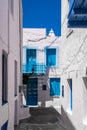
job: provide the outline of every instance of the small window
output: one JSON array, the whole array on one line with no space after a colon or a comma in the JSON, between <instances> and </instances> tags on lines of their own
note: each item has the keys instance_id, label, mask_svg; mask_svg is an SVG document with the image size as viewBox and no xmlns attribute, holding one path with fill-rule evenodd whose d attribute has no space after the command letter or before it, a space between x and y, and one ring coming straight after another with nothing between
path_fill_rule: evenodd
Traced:
<instances>
[{"instance_id":1,"label":"small window","mask_svg":"<svg viewBox=\"0 0 87 130\"><path fill-rule=\"evenodd\" d=\"M62 85L62 97L64 97L64 85Z\"/></svg>"},{"instance_id":2,"label":"small window","mask_svg":"<svg viewBox=\"0 0 87 130\"><path fill-rule=\"evenodd\" d=\"M46 85L42 85L42 90L46 90Z\"/></svg>"},{"instance_id":3,"label":"small window","mask_svg":"<svg viewBox=\"0 0 87 130\"><path fill-rule=\"evenodd\" d=\"M4 50L3 52L2 57L2 104L5 104L7 101L7 86L8 82L7 77L7 54Z\"/></svg>"}]
</instances>

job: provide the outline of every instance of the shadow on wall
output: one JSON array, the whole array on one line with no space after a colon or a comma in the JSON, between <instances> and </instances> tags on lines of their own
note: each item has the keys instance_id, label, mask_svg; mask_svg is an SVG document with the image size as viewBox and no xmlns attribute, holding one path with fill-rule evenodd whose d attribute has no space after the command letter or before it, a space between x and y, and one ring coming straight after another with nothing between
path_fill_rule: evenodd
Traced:
<instances>
[{"instance_id":1,"label":"shadow on wall","mask_svg":"<svg viewBox=\"0 0 87 130\"><path fill-rule=\"evenodd\" d=\"M76 130L76 129L73 125L66 113L62 105L61 108L61 113L62 119L65 123L67 128L69 129L67 130Z\"/></svg>"},{"instance_id":2,"label":"shadow on wall","mask_svg":"<svg viewBox=\"0 0 87 130\"><path fill-rule=\"evenodd\" d=\"M48 107L52 106L53 99L50 95L50 88L48 86L46 90L43 90L39 92L38 103L40 104L38 104L41 108L41 106L44 107Z\"/></svg>"},{"instance_id":3,"label":"shadow on wall","mask_svg":"<svg viewBox=\"0 0 87 130\"><path fill-rule=\"evenodd\" d=\"M47 89L46 90L39 91L39 98L38 98L39 106L51 107L50 106L53 106L54 104L57 105L57 104L55 104L57 102L59 107L60 106L60 98L59 97L60 96L60 90L56 88L58 88L58 86L57 86L58 84L56 84L55 82L52 83L54 84L55 87L53 88L52 86L50 90L50 80L49 80L49 73L50 73L50 69L47 70L47 76L46 76L46 80L45 83L47 87L46 87ZM56 96L56 98L57 100L54 101L54 97L53 96ZM53 74L55 69L55 68L50 68L53 69L52 71L53 71ZM55 102L55 101L57 101ZM54 77L55 78L55 77Z\"/></svg>"},{"instance_id":4,"label":"shadow on wall","mask_svg":"<svg viewBox=\"0 0 87 130\"><path fill-rule=\"evenodd\" d=\"M87 77L83 77L84 85L85 83L85 87L87 90Z\"/></svg>"}]
</instances>

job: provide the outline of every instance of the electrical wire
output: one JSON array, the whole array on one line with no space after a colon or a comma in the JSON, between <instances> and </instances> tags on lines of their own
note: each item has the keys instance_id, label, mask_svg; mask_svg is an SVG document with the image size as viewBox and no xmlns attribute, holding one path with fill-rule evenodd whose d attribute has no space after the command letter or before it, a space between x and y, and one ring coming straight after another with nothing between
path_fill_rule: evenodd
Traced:
<instances>
[{"instance_id":1,"label":"electrical wire","mask_svg":"<svg viewBox=\"0 0 87 130\"><path fill-rule=\"evenodd\" d=\"M67 71L67 70L71 65L78 55L81 50L81 49L85 43L86 38L87 40L87 34L84 38L82 43L77 52L72 60L69 65L66 66L68 67L64 67L67 69L63 70L63 71L61 75L66 71Z\"/></svg>"}]
</instances>

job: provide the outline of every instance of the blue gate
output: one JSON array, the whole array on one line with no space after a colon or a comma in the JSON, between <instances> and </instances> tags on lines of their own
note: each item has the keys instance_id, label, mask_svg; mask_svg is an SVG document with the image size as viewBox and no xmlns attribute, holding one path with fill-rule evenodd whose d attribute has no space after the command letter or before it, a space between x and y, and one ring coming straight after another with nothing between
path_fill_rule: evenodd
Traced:
<instances>
[{"instance_id":1,"label":"blue gate","mask_svg":"<svg viewBox=\"0 0 87 130\"><path fill-rule=\"evenodd\" d=\"M38 86L38 78L29 78L27 85L27 89L26 98L26 105L30 105L32 106L35 105L33 106L37 105L38 99L38 88L37 90Z\"/></svg>"}]
</instances>

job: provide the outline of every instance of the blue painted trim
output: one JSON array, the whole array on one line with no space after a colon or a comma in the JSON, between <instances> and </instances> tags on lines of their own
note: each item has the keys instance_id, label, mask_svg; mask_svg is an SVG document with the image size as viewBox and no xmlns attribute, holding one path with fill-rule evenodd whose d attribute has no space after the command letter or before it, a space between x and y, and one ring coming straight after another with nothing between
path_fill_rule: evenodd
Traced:
<instances>
[{"instance_id":1,"label":"blue painted trim","mask_svg":"<svg viewBox=\"0 0 87 130\"><path fill-rule=\"evenodd\" d=\"M72 112L72 79L70 79L70 109Z\"/></svg>"},{"instance_id":2,"label":"blue painted trim","mask_svg":"<svg viewBox=\"0 0 87 130\"><path fill-rule=\"evenodd\" d=\"M69 11L68 18L70 17L71 13L74 14L73 9L75 5L75 2L76 0L73 0L73 3L70 4L72 6L70 7L70 11ZM72 4L72 5L71 4Z\"/></svg>"}]
</instances>

